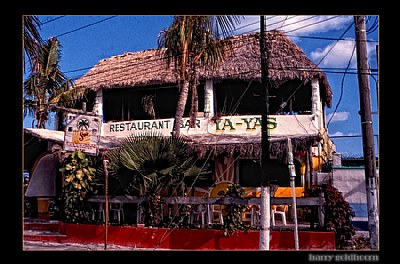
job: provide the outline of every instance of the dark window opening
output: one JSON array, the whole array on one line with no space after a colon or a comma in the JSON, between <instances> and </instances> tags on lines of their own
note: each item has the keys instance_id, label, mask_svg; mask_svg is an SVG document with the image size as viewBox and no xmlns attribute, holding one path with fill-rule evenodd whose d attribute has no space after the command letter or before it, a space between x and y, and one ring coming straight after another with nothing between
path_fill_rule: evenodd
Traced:
<instances>
[{"instance_id":1,"label":"dark window opening","mask_svg":"<svg viewBox=\"0 0 400 264\"><path fill-rule=\"evenodd\" d=\"M291 80L282 84L276 88L272 87L269 91L270 99L269 101L270 105L269 109L271 114L311 114L312 106L312 100L311 85L309 84L304 85L302 81L296 80Z\"/></svg>"},{"instance_id":2,"label":"dark window opening","mask_svg":"<svg viewBox=\"0 0 400 264\"><path fill-rule=\"evenodd\" d=\"M158 87L150 87L152 88L141 89L137 88L125 89L112 89L104 90L103 95L103 100L104 118L106 122L113 121L144 120L172 118L175 116L176 106L179 96L177 87L170 87L166 88ZM204 85L199 85L198 90L198 111L200 112L204 111ZM188 117L189 115L191 103L191 93L189 93L185 108L184 117Z\"/></svg>"},{"instance_id":3,"label":"dark window opening","mask_svg":"<svg viewBox=\"0 0 400 264\"><path fill-rule=\"evenodd\" d=\"M244 187L257 187L261 186L262 174L261 168L261 164L259 160L247 159L239 160L239 184ZM270 182L277 184L281 187L290 187L290 177L289 172L288 165L278 160L270 160L267 165L268 175ZM300 161L294 160L295 168L296 172L295 185L297 187L301 187Z\"/></svg>"},{"instance_id":4,"label":"dark window opening","mask_svg":"<svg viewBox=\"0 0 400 264\"><path fill-rule=\"evenodd\" d=\"M248 114L261 113L263 103L261 85L255 82L251 83L247 82L243 82L224 81L224 82L215 84L216 108L217 113L221 115L229 115L240 114L244 115Z\"/></svg>"},{"instance_id":5,"label":"dark window opening","mask_svg":"<svg viewBox=\"0 0 400 264\"><path fill-rule=\"evenodd\" d=\"M263 97L263 92L261 84L257 82L231 81L223 81L223 82L215 84L216 104L217 113L221 115L229 115L236 114L241 115L254 114L258 114L262 113L265 103ZM272 85L269 89L269 114L311 114L312 105L311 90L310 84L304 85L301 81L295 80L287 81L276 87Z\"/></svg>"},{"instance_id":6,"label":"dark window opening","mask_svg":"<svg viewBox=\"0 0 400 264\"><path fill-rule=\"evenodd\" d=\"M85 102L86 102L86 111L88 112L92 112L94 108L96 97L96 92L91 90L88 93L82 100L76 102L72 107L72 108L81 110L82 108L82 103ZM66 102L66 105L68 105L68 102ZM62 103L62 102L63 101L59 102Z\"/></svg>"}]
</instances>

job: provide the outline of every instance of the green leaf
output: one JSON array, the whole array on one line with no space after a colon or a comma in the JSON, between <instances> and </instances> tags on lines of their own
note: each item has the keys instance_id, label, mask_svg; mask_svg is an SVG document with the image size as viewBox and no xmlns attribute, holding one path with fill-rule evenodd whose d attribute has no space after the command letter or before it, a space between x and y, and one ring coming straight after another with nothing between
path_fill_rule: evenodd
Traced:
<instances>
[{"instance_id":1,"label":"green leaf","mask_svg":"<svg viewBox=\"0 0 400 264\"><path fill-rule=\"evenodd\" d=\"M77 154L78 158L82 160L85 160L86 156L85 156L84 152L78 151Z\"/></svg>"}]
</instances>

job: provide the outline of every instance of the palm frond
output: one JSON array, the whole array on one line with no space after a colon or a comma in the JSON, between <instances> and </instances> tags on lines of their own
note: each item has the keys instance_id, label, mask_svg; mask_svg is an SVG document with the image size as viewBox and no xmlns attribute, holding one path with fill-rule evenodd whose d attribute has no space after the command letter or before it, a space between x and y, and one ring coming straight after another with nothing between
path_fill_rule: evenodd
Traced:
<instances>
[{"instance_id":1,"label":"palm frond","mask_svg":"<svg viewBox=\"0 0 400 264\"><path fill-rule=\"evenodd\" d=\"M38 50L39 48L43 43L42 37L41 36L39 32L40 26L40 22L38 17L36 16L31 16L25 15L27 16L23 16L23 23L24 45L24 50L29 60L31 68L34 64L33 61L35 57L37 57Z\"/></svg>"},{"instance_id":2,"label":"palm frond","mask_svg":"<svg viewBox=\"0 0 400 264\"><path fill-rule=\"evenodd\" d=\"M72 88L73 84L71 80L66 80L63 85L61 85L59 89L55 90L51 97L49 98L49 102L50 104L54 104L59 106L70 107L74 106L76 103L80 101L88 95L91 90L87 88L81 87L76 87Z\"/></svg>"},{"instance_id":3,"label":"palm frond","mask_svg":"<svg viewBox=\"0 0 400 264\"><path fill-rule=\"evenodd\" d=\"M41 50L41 58L43 69L43 74L48 78L54 81L55 81L57 71L58 67L58 62L61 58L60 48L61 48L59 41L55 37L51 37L45 44Z\"/></svg>"},{"instance_id":4,"label":"palm frond","mask_svg":"<svg viewBox=\"0 0 400 264\"><path fill-rule=\"evenodd\" d=\"M175 136L166 137L158 132L145 132L138 135L130 135L122 141L120 147L108 151L106 155L111 160L108 164L109 171L112 171L115 178L119 180L122 188L128 192L131 190L137 190L157 192L164 188L182 181L186 171L193 166L193 161L189 154L189 145L183 137Z\"/></svg>"}]
</instances>

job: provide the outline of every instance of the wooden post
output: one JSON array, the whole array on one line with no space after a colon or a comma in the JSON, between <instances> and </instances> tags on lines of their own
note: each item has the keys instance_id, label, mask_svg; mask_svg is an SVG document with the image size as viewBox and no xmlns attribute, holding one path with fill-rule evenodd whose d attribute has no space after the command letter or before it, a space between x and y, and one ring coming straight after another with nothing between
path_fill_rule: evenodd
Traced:
<instances>
[{"instance_id":1,"label":"wooden post","mask_svg":"<svg viewBox=\"0 0 400 264\"><path fill-rule=\"evenodd\" d=\"M292 212L294 224L294 234L295 250L299 250L298 233L297 211L296 198L295 180L296 174L295 167L293 159L293 155L291 139L289 138L287 139L288 151L288 163L290 178L290 184L292 191Z\"/></svg>"},{"instance_id":2,"label":"wooden post","mask_svg":"<svg viewBox=\"0 0 400 264\"><path fill-rule=\"evenodd\" d=\"M357 62L359 88L360 100L360 111L362 131L363 149L365 173L366 192L368 212L368 223L371 248L374 250L378 249L379 241L379 227L378 204L378 186L376 168L376 161L374 141L373 130L373 125L370 99L369 74L369 68L366 38L366 27L365 16L354 16L355 27L356 31L356 40Z\"/></svg>"},{"instance_id":3,"label":"wooden post","mask_svg":"<svg viewBox=\"0 0 400 264\"><path fill-rule=\"evenodd\" d=\"M105 175L105 215L105 224L104 243L104 250L107 250L107 244L108 226L109 215L108 196L108 174L107 165L108 159L104 157L103 162L104 169Z\"/></svg>"},{"instance_id":4,"label":"wooden post","mask_svg":"<svg viewBox=\"0 0 400 264\"><path fill-rule=\"evenodd\" d=\"M267 55L268 49L265 48L265 16L260 16L260 44L261 66L261 82L263 89L263 97L265 104L262 111L261 132L261 146L262 150L261 161L261 204L260 208L261 216L260 229L259 248L262 250L269 250L270 240L270 219L271 215L270 196L269 178L267 165L270 159L269 149L270 143L269 145L268 123L267 123L269 111L269 106L268 75L267 66L268 68Z\"/></svg>"},{"instance_id":5,"label":"wooden post","mask_svg":"<svg viewBox=\"0 0 400 264\"><path fill-rule=\"evenodd\" d=\"M320 205L318 207L318 214L319 224L321 228L324 227L324 216L325 218L324 209L324 194L322 191L319 195L320 201Z\"/></svg>"}]
</instances>

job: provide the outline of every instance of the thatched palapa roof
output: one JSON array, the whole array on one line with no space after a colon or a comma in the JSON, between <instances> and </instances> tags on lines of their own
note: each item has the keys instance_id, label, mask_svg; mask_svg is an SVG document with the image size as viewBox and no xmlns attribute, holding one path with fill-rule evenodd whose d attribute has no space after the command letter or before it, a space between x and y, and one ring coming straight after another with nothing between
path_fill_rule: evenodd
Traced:
<instances>
[{"instance_id":1,"label":"thatched palapa roof","mask_svg":"<svg viewBox=\"0 0 400 264\"><path fill-rule=\"evenodd\" d=\"M191 148L198 158L206 158L210 152L215 156L230 156L230 155L257 159L261 159L262 148L261 143L261 135L220 135L202 134L200 135L191 135L187 137L188 141L190 142ZM290 136L273 136L269 137L269 153L279 159L286 157L288 149L287 143L287 139L291 137L292 145L292 149L294 153L299 152L305 152L309 150L309 147L320 140L320 135L292 135Z\"/></svg>"},{"instance_id":2,"label":"thatched palapa roof","mask_svg":"<svg viewBox=\"0 0 400 264\"><path fill-rule=\"evenodd\" d=\"M153 85L176 84L177 80L172 62L168 69L163 50L152 49L136 52L129 52L102 60L81 78L74 83L76 87L86 87L95 90L103 88L107 89L148 86ZM332 92L325 73L318 68L304 53L301 49L284 34L278 31L271 31L266 34L266 47L270 56L268 60L268 78L278 85L284 81L296 79L307 82L316 77L319 81L324 100L328 107L331 107ZM259 41L260 33L228 37L232 44L233 50L227 54L224 63L214 69L198 69L200 80L211 79L215 81L230 80L243 80L247 81L254 80L261 81L260 50Z\"/></svg>"}]
</instances>

